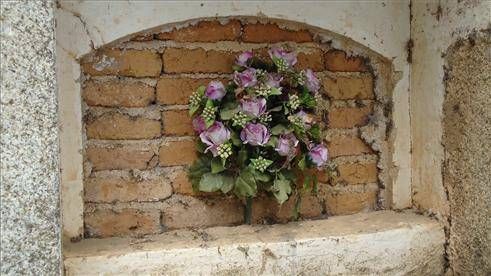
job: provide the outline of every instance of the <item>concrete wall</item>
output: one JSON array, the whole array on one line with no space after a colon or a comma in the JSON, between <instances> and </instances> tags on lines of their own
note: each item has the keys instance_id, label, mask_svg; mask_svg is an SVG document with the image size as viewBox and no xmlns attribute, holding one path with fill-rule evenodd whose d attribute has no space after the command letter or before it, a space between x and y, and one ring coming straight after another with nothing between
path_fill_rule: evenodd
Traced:
<instances>
[{"instance_id":1,"label":"concrete wall","mask_svg":"<svg viewBox=\"0 0 491 276\"><path fill-rule=\"evenodd\" d=\"M54 6L52 1L7 2L2 1L1 6L1 84L1 136L0 140L1 152L0 172L1 194L1 275L56 275L60 273L61 262L59 197L58 134L57 97L55 71Z\"/></svg>"},{"instance_id":2,"label":"concrete wall","mask_svg":"<svg viewBox=\"0 0 491 276\"><path fill-rule=\"evenodd\" d=\"M475 31L489 27L491 15L491 3L487 1L453 1L412 1L412 7L411 36L412 40L411 89L410 101L411 105L412 165L412 177L413 203L416 207L438 215L442 217L448 216L450 211L442 179L442 164L444 157L444 150L442 144L442 106L445 92L444 83L444 66L446 53L451 44Z\"/></svg>"},{"instance_id":3,"label":"concrete wall","mask_svg":"<svg viewBox=\"0 0 491 276\"><path fill-rule=\"evenodd\" d=\"M408 92L409 86L409 66L407 59L406 43L409 39L409 1L385 2L288 2L280 4L276 2L180 2L102 1L68 2L61 1L57 13L57 37L59 58L60 102L63 128L61 133L62 197L69 199L61 202L64 215L64 234L68 237L78 237L82 232L82 217L83 203L81 195L82 186L81 125L80 91L78 59L94 49L139 32L156 28L165 28L166 24L174 23L196 18L215 16L254 16L275 18L295 21L331 31L367 47L381 56L392 61L394 76L390 71L379 72L389 78L398 80L393 90L393 126L390 139L392 152L391 156L386 156L387 160L391 160L390 177L393 181L385 187L390 191L387 199L388 205L397 208L411 207L409 108ZM333 47L346 48L341 40L334 40ZM346 49L351 52L356 49Z\"/></svg>"},{"instance_id":4,"label":"concrete wall","mask_svg":"<svg viewBox=\"0 0 491 276\"><path fill-rule=\"evenodd\" d=\"M490 190L491 176L490 163L491 142L490 126L491 118L490 99L491 95L490 70L491 55L490 51L491 1L413 1L412 10L411 35L414 42L411 76L411 93L412 169L413 202L417 208L438 215L446 225L448 266L456 275L489 275L491 268Z\"/></svg>"}]
</instances>

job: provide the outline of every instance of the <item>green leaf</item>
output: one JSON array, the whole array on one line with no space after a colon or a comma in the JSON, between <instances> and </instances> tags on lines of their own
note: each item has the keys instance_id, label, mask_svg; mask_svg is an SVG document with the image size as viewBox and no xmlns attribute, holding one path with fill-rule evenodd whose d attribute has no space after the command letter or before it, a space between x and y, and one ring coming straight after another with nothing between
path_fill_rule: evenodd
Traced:
<instances>
[{"instance_id":1,"label":"green leaf","mask_svg":"<svg viewBox=\"0 0 491 276\"><path fill-rule=\"evenodd\" d=\"M237 133L233 131L231 131L231 140L233 145L235 146L239 146L243 145L242 142L239 137Z\"/></svg>"},{"instance_id":2,"label":"green leaf","mask_svg":"<svg viewBox=\"0 0 491 276\"><path fill-rule=\"evenodd\" d=\"M257 192L257 185L255 179L253 175L250 171L250 170L245 169L247 170L243 170L237 178L235 182L234 193L239 197L254 197Z\"/></svg>"},{"instance_id":3,"label":"green leaf","mask_svg":"<svg viewBox=\"0 0 491 276\"><path fill-rule=\"evenodd\" d=\"M229 192L233 189L235 181L236 180L232 177L228 176L223 176L223 183L221 189L222 193L224 193L224 194Z\"/></svg>"},{"instance_id":4,"label":"green leaf","mask_svg":"<svg viewBox=\"0 0 491 276\"><path fill-rule=\"evenodd\" d=\"M200 108L200 106L194 105L190 105L189 114L191 116L195 114L193 113L196 113Z\"/></svg>"},{"instance_id":5,"label":"green leaf","mask_svg":"<svg viewBox=\"0 0 491 276\"><path fill-rule=\"evenodd\" d=\"M206 86L202 86L204 85L200 86L197 88L198 95L203 96L204 96L206 88Z\"/></svg>"},{"instance_id":6,"label":"green leaf","mask_svg":"<svg viewBox=\"0 0 491 276\"><path fill-rule=\"evenodd\" d=\"M289 195L292 191L290 184L292 182L288 181L290 180L277 178L274 181L273 187L274 193L273 193L279 204L281 204L288 200Z\"/></svg>"},{"instance_id":7,"label":"green leaf","mask_svg":"<svg viewBox=\"0 0 491 276\"><path fill-rule=\"evenodd\" d=\"M220 118L223 120L228 120L232 119L233 116L237 113L237 109L224 109L220 111Z\"/></svg>"},{"instance_id":8,"label":"green leaf","mask_svg":"<svg viewBox=\"0 0 491 276\"><path fill-rule=\"evenodd\" d=\"M248 154L246 149L241 149L238 153L237 161L238 163L240 168L242 168L246 167L248 158Z\"/></svg>"},{"instance_id":9,"label":"green leaf","mask_svg":"<svg viewBox=\"0 0 491 276\"><path fill-rule=\"evenodd\" d=\"M301 170L305 170L307 164L306 161L306 157L304 153L300 158L297 164L298 164L298 166Z\"/></svg>"},{"instance_id":10,"label":"green leaf","mask_svg":"<svg viewBox=\"0 0 491 276\"><path fill-rule=\"evenodd\" d=\"M313 140L318 143L319 141L320 143L320 128L319 124L314 124L308 131Z\"/></svg>"},{"instance_id":11,"label":"green leaf","mask_svg":"<svg viewBox=\"0 0 491 276\"><path fill-rule=\"evenodd\" d=\"M273 108L269 109L269 112L274 112L281 111L283 107L280 105L281 106L277 106Z\"/></svg>"},{"instance_id":12,"label":"green leaf","mask_svg":"<svg viewBox=\"0 0 491 276\"><path fill-rule=\"evenodd\" d=\"M282 94L281 90L275 87L272 87L270 91L269 95L280 95Z\"/></svg>"},{"instance_id":13,"label":"green leaf","mask_svg":"<svg viewBox=\"0 0 491 276\"><path fill-rule=\"evenodd\" d=\"M209 99L207 99L205 106L206 107L215 107L214 102L213 104L213 100Z\"/></svg>"},{"instance_id":14,"label":"green leaf","mask_svg":"<svg viewBox=\"0 0 491 276\"><path fill-rule=\"evenodd\" d=\"M196 143L196 151L200 153L204 153L204 152L207 147L207 145L202 142L203 141L197 140Z\"/></svg>"},{"instance_id":15,"label":"green leaf","mask_svg":"<svg viewBox=\"0 0 491 276\"><path fill-rule=\"evenodd\" d=\"M265 146L276 147L276 146L278 142L278 138L275 136L271 136L268 142L268 143L265 144Z\"/></svg>"},{"instance_id":16,"label":"green leaf","mask_svg":"<svg viewBox=\"0 0 491 276\"><path fill-rule=\"evenodd\" d=\"M215 192L221 189L221 188L223 184L223 180L221 175L211 173L207 173L202 176L202 177L199 183L199 190L205 192Z\"/></svg>"},{"instance_id":17,"label":"green leaf","mask_svg":"<svg viewBox=\"0 0 491 276\"><path fill-rule=\"evenodd\" d=\"M225 168L221 160L215 159L214 157L211 162L211 172L215 174L218 173L219 173L225 170Z\"/></svg>"},{"instance_id":18,"label":"green leaf","mask_svg":"<svg viewBox=\"0 0 491 276\"><path fill-rule=\"evenodd\" d=\"M271 181L271 176L268 174L263 172L257 171L259 170L254 170L253 173L254 177L256 181L265 182L267 182Z\"/></svg>"},{"instance_id":19,"label":"green leaf","mask_svg":"<svg viewBox=\"0 0 491 276\"><path fill-rule=\"evenodd\" d=\"M274 135L279 135L284 133L288 131L287 127L281 124L279 124L275 126L271 129L271 133Z\"/></svg>"},{"instance_id":20,"label":"green leaf","mask_svg":"<svg viewBox=\"0 0 491 276\"><path fill-rule=\"evenodd\" d=\"M207 156L203 156L199 158L190 166L190 167L188 171L188 177L193 186L193 190L198 191L199 191L199 183L203 175L210 172L210 162L211 162L210 158L206 157Z\"/></svg>"},{"instance_id":21,"label":"green leaf","mask_svg":"<svg viewBox=\"0 0 491 276\"><path fill-rule=\"evenodd\" d=\"M300 97L300 100L301 104L308 108L314 108L317 104L315 97L310 93L306 90L304 90Z\"/></svg>"}]
</instances>

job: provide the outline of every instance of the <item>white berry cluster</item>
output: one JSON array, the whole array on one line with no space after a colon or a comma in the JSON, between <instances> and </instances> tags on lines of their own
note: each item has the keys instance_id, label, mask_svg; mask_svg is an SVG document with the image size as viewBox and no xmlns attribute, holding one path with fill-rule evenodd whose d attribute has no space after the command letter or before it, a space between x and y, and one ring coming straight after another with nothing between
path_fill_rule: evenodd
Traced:
<instances>
[{"instance_id":1,"label":"white berry cluster","mask_svg":"<svg viewBox=\"0 0 491 276\"><path fill-rule=\"evenodd\" d=\"M288 70L289 68L288 64L287 63L284 59L278 58L274 59L275 66L277 67L279 72L283 72Z\"/></svg>"},{"instance_id":2,"label":"white berry cluster","mask_svg":"<svg viewBox=\"0 0 491 276\"><path fill-rule=\"evenodd\" d=\"M294 110L298 109L298 108L300 105L300 100L298 96L299 95L291 94L289 96L289 100L288 104L291 109Z\"/></svg>"},{"instance_id":3,"label":"white berry cluster","mask_svg":"<svg viewBox=\"0 0 491 276\"><path fill-rule=\"evenodd\" d=\"M190 97L190 105L193 106L199 106L202 100L202 95L197 91L195 91Z\"/></svg>"},{"instance_id":4,"label":"white berry cluster","mask_svg":"<svg viewBox=\"0 0 491 276\"><path fill-rule=\"evenodd\" d=\"M256 159L251 159L251 164L253 168L261 172L264 172L271 163L271 161L263 158L262 156L261 156Z\"/></svg>"},{"instance_id":5,"label":"white berry cluster","mask_svg":"<svg viewBox=\"0 0 491 276\"><path fill-rule=\"evenodd\" d=\"M260 85L254 92L260 96L267 97L271 92L271 87L267 85Z\"/></svg>"},{"instance_id":6,"label":"white berry cluster","mask_svg":"<svg viewBox=\"0 0 491 276\"><path fill-rule=\"evenodd\" d=\"M260 122L265 124L271 121L272 119L272 118L271 114L268 113L264 113L259 116L259 120Z\"/></svg>"},{"instance_id":7,"label":"white berry cluster","mask_svg":"<svg viewBox=\"0 0 491 276\"><path fill-rule=\"evenodd\" d=\"M247 115L240 111L239 111L232 117L233 125L233 126L237 126L244 127L247 122L249 119Z\"/></svg>"},{"instance_id":8,"label":"white berry cluster","mask_svg":"<svg viewBox=\"0 0 491 276\"><path fill-rule=\"evenodd\" d=\"M230 156L232 155L232 149L231 144L227 143L221 145L217 147L218 155L224 160L225 160Z\"/></svg>"},{"instance_id":9,"label":"white berry cluster","mask_svg":"<svg viewBox=\"0 0 491 276\"><path fill-rule=\"evenodd\" d=\"M216 109L215 107L208 106L203 109L202 115L204 119L210 121L215 119L215 115Z\"/></svg>"}]
</instances>

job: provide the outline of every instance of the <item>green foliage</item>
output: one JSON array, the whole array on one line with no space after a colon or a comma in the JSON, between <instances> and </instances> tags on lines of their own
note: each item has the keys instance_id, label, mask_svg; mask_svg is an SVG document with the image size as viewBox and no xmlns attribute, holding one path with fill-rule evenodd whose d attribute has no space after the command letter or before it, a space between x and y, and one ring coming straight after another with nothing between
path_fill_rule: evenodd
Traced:
<instances>
[{"instance_id":1,"label":"green foliage","mask_svg":"<svg viewBox=\"0 0 491 276\"><path fill-rule=\"evenodd\" d=\"M239 197L253 197L256 195L257 191L257 184L251 169L246 169L241 171L235 182L234 193Z\"/></svg>"},{"instance_id":2,"label":"green foliage","mask_svg":"<svg viewBox=\"0 0 491 276\"><path fill-rule=\"evenodd\" d=\"M204 174L203 174L199 183L199 190L205 192L214 192L221 191L225 193L229 192L233 187L234 180L233 177L221 174L208 173Z\"/></svg>"},{"instance_id":3,"label":"green foliage","mask_svg":"<svg viewBox=\"0 0 491 276\"><path fill-rule=\"evenodd\" d=\"M287 179L282 175L280 173L279 178L278 178L274 180L273 189L273 193L275 197L280 204L284 203L288 198L292 191L291 186L291 181Z\"/></svg>"}]
</instances>

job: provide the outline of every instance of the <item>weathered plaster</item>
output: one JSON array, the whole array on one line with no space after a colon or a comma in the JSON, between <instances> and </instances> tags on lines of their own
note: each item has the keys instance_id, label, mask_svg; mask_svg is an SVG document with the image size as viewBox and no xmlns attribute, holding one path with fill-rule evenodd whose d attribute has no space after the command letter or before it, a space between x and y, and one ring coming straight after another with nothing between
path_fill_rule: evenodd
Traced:
<instances>
[{"instance_id":1,"label":"weathered plaster","mask_svg":"<svg viewBox=\"0 0 491 276\"><path fill-rule=\"evenodd\" d=\"M491 15L491 1L453 1L412 1L412 12L411 33L413 41L413 49L411 77L411 123L412 145L412 178L413 200L414 205L421 209L444 217L449 215L449 207L442 179L442 164L444 157L442 142L442 107L444 96L444 60L446 51L453 42L468 35L475 30L481 30L489 27Z\"/></svg>"},{"instance_id":2,"label":"weathered plaster","mask_svg":"<svg viewBox=\"0 0 491 276\"><path fill-rule=\"evenodd\" d=\"M440 275L443 269L444 233L439 223L434 220L408 212L398 213L387 211L382 211L355 215L335 217L328 220L308 221L283 225L259 226L220 227L197 231L195 230L175 231L138 240L123 238L113 238L102 240L86 240L67 246L65 258L65 275L111 275L134 274L199 275L358 275Z\"/></svg>"},{"instance_id":3,"label":"weathered plaster","mask_svg":"<svg viewBox=\"0 0 491 276\"><path fill-rule=\"evenodd\" d=\"M451 268L456 275L485 275L491 273L491 126L491 37L489 33L477 32L468 39L457 41L447 53L447 77L445 83L446 91L443 109L444 116L443 123L443 139L442 143L445 149L445 158L443 174L443 180L448 196L450 208L450 216L448 232L449 236L449 244L447 252Z\"/></svg>"},{"instance_id":4,"label":"weathered plaster","mask_svg":"<svg viewBox=\"0 0 491 276\"><path fill-rule=\"evenodd\" d=\"M1 187L1 275L60 275L61 259L59 205L58 127L56 81L55 72L54 17L54 6L52 1L2 1L1 6L1 87L1 163L0 179Z\"/></svg>"},{"instance_id":5,"label":"weathered plaster","mask_svg":"<svg viewBox=\"0 0 491 276\"><path fill-rule=\"evenodd\" d=\"M236 16L254 16L275 18L296 21L331 31L353 40L367 47L393 62L393 70L397 71L400 79L395 85L392 98L393 108L392 156L385 158L392 161L393 165L389 176L393 181L389 188L391 192L388 201L395 208L403 208L411 206L409 108L408 92L409 86L409 66L407 62L405 46L409 38L409 1L385 2L286 2L279 5L275 2L202 2L100 1L86 1L82 2L60 1L57 17L57 27L58 46L68 53L60 58L69 58L70 62L58 61L62 63L75 63L77 59L96 48L145 30L161 28L167 24L189 20L194 18ZM71 225L80 221L82 209L70 209L65 206L63 210L65 218L76 217L72 222L64 219L64 224L70 223L70 227L65 227L65 234L72 238L80 235L80 225ZM81 179L76 178L76 184L63 181L63 190L77 197L69 200L81 205L81 197L77 191L81 186ZM69 82L68 87L73 87L80 76L78 70L72 68L60 78L60 82ZM74 125L73 131L78 132L80 126L70 120L81 120L81 114L76 109L70 118L62 118L62 125ZM81 165L76 159L64 158L72 160L66 167L76 174L81 170ZM61 133L61 140L70 140L70 130L65 127ZM346 45L331 45L342 48ZM391 80L395 76L388 76ZM62 104L61 111L65 108Z\"/></svg>"}]
</instances>

